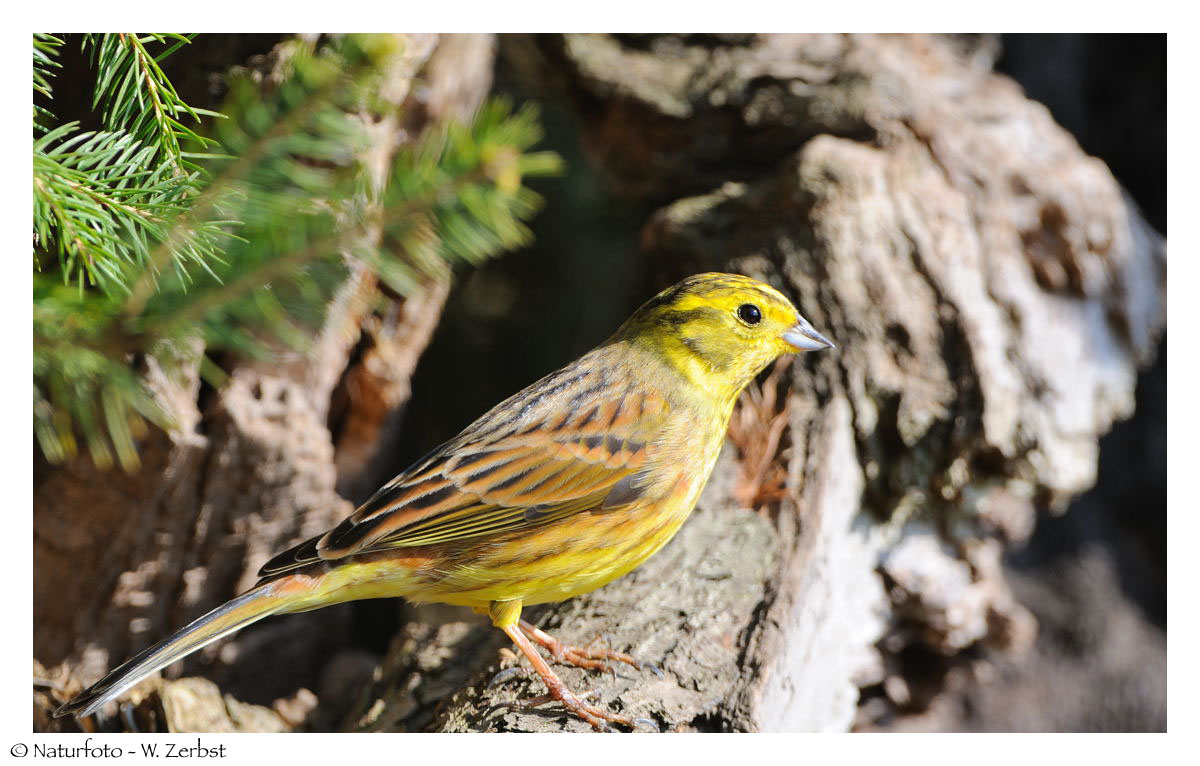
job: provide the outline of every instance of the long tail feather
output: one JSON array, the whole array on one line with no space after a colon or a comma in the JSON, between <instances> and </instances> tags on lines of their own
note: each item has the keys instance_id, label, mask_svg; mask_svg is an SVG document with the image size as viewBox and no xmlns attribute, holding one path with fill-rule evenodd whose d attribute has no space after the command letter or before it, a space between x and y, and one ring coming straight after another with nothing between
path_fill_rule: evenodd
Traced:
<instances>
[{"instance_id":1,"label":"long tail feather","mask_svg":"<svg viewBox=\"0 0 1200 766\"><path fill-rule=\"evenodd\" d=\"M82 716L92 715L105 704L153 673L219 639L269 615L288 610L295 600L274 594L276 583L269 583L255 588L237 597L195 620L166 639L148 648L113 670L95 684L55 711L54 716L61 717L70 714Z\"/></svg>"}]
</instances>

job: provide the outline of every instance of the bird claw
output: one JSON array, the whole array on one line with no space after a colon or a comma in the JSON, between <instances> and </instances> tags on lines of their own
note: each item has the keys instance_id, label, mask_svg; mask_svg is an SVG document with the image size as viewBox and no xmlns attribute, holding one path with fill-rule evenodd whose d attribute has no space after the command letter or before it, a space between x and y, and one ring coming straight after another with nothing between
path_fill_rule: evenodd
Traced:
<instances>
[{"instance_id":1,"label":"bird claw","mask_svg":"<svg viewBox=\"0 0 1200 766\"><path fill-rule=\"evenodd\" d=\"M516 676L527 677L527 670L523 667L518 665L498 671L488 682L486 687L492 688L503 683Z\"/></svg>"},{"instance_id":2,"label":"bird claw","mask_svg":"<svg viewBox=\"0 0 1200 766\"><path fill-rule=\"evenodd\" d=\"M648 668L663 678L662 672L649 663L643 663L627 654L607 648L593 648L597 642L610 643L606 635L598 634L584 647L569 645L523 620L519 624L520 630L529 638L547 650L556 662L573 665L580 668L607 671L616 676L615 668L609 663L613 661L624 663L638 670Z\"/></svg>"},{"instance_id":3,"label":"bird claw","mask_svg":"<svg viewBox=\"0 0 1200 766\"><path fill-rule=\"evenodd\" d=\"M591 703L599 698L599 690L592 690L582 694L565 693L561 699L549 694L530 698L496 703L484 715L489 715L502 709L508 712L538 707L553 702L559 702L569 711L589 723L596 732L615 733L609 722L635 729L639 724L658 730L657 725L648 719L633 719L610 712Z\"/></svg>"},{"instance_id":4,"label":"bird claw","mask_svg":"<svg viewBox=\"0 0 1200 766\"><path fill-rule=\"evenodd\" d=\"M647 718L638 717L633 719L633 727L643 726L652 730L656 733L660 733L661 729L655 721Z\"/></svg>"},{"instance_id":5,"label":"bird claw","mask_svg":"<svg viewBox=\"0 0 1200 766\"><path fill-rule=\"evenodd\" d=\"M636 719L614 713L593 703L599 696L599 690L592 690L580 695L571 691L552 671L535 647L535 643L547 650L554 660L586 668L614 670L609 664L610 660L620 661L637 669L648 667L662 678L662 673L657 667L639 662L629 655L607 649L582 648L568 645L521 619L518 624L502 627L531 662L549 691L548 695L497 705L510 710L534 707L556 700L571 713L587 722L597 731L612 731L611 723L633 730L640 726L659 731L657 724L646 718Z\"/></svg>"},{"instance_id":6,"label":"bird claw","mask_svg":"<svg viewBox=\"0 0 1200 766\"><path fill-rule=\"evenodd\" d=\"M509 711L519 710L536 707L554 701L554 698L549 695L541 695L541 696L502 702L498 702L489 709L489 713L498 709L505 709Z\"/></svg>"}]
</instances>

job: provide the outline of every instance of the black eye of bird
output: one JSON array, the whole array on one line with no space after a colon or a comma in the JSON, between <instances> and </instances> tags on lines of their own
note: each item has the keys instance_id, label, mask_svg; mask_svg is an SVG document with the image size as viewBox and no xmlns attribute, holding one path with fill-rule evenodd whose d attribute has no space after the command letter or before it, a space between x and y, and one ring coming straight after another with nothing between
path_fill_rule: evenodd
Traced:
<instances>
[{"instance_id":1,"label":"black eye of bird","mask_svg":"<svg viewBox=\"0 0 1200 766\"><path fill-rule=\"evenodd\" d=\"M762 317L760 309L755 305L746 303L738 307L737 314L740 319L750 325L754 325L760 322Z\"/></svg>"}]
</instances>

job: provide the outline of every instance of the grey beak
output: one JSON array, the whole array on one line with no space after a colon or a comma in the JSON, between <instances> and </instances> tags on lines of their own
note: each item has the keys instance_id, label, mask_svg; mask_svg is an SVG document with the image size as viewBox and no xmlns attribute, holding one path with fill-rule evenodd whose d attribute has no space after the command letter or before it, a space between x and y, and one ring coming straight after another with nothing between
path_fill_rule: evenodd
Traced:
<instances>
[{"instance_id":1,"label":"grey beak","mask_svg":"<svg viewBox=\"0 0 1200 766\"><path fill-rule=\"evenodd\" d=\"M799 351L812 351L836 347L833 343L818 332L803 318L799 318L798 322L783 333L783 340Z\"/></svg>"}]
</instances>

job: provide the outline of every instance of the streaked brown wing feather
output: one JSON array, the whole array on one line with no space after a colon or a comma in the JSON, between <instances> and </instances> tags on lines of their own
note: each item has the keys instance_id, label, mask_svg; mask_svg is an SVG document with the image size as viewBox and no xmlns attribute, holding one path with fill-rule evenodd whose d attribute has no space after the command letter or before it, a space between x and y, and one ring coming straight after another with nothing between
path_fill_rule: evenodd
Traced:
<instances>
[{"instance_id":1,"label":"streaked brown wing feather","mask_svg":"<svg viewBox=\"0 0 1200 766\"><path fill-rule=\"evenodd\" d=\"M387 484L337 527L272 559L259 573L267 577L323 559L327 560L387 549L437 544L537 527L585 510L611 510L635 502L642 493L636 478L653 446L653 437L661 427L665 404L660 398L635 391L624 385L611 385L604 370L573 374L567 367L499 405L457 437Z\"/></svg>"}]
</instances>

